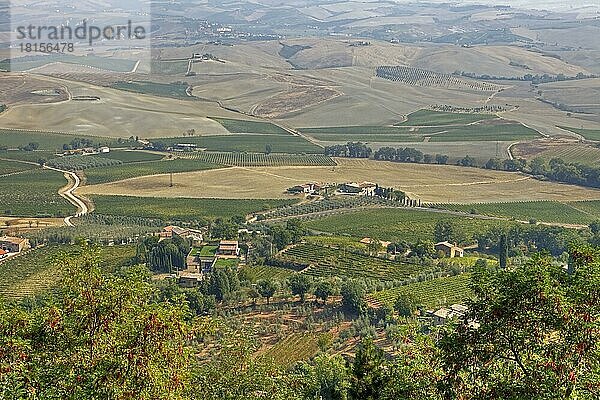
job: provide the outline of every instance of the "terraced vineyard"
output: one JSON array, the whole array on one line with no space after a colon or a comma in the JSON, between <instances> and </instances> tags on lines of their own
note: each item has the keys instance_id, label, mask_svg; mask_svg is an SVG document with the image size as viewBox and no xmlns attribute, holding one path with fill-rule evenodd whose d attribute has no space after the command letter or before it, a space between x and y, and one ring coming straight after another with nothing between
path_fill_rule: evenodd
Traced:
<instances>
[{"instance_id":1,"label":"terraced vineyard","mask_svg":"<svg viewBox=\"0 0 600 400\"><path fill-rule=\"evenodd\" d=\"M402 280L415 275L422 271L422 267L364 255L311 244L302 244L288 250L279 256L280 260L296 264L311 265L304 273L315 277L328 277L335 276L368 278L382 280Z\"/></svg>"},{"instance_id":2,"label":"terraced vineyard","mask_svg":"<svg viewBox=\"0 0 600 400\"><path fill-rule=\"evenodd\" d=\"M403 66L381 66L376 69L377 77L414 86L427 87L439 87L451 89L455 89L481 91L498 91L501 87L495 84L460 78L449 74L444 74L422 69Z\"/></svg>"},{"instance_id":3,"label":"terraced vineyard","mask_svg":"<svg viewBox=\"0 0 600 400\"><path fill-rule=\"evenodd\" d=\"M370 297L382 303L393 306L399 295L403 294L408 295L413 295L425 308L432 309L454 304L461 303L472 295L468 286L470 278L469 273L456 276L439 278L428 281L414 283L404 286L371 294Z\"/></svg>"},{"instance_id":4,"label":"terraced vineyard","mask_svg":"<svg viewBox=\"0 0 600 400\"><path fill-rule=\"evenodd\" d=\"M52 245L32 250L25 254L0 264L0 298L10 299L13 300L37 294L49 289L61 279L60 270L54 263L56 258L61 254L65 252L73 252L75 248L68 246Z\"/></svg>"},{"instance_id":5,"label":"terraced vineyard","mask_svg":"<svg viewBox=\"0 0 600 400\"><path fill-rule=\"evenodd\" d=\"M39 294L50 289L56 285L62 277L60 267L58 263L63 255L73 256L80 252L79 247L66 245L48 245L30 251L0 264L0 298L13 300ZM113 246L102 248L100 266L111 270L124 265L135 255L135 246Z\"/></svg>"},{"instance_id":6,"label":"terraced vineyard","mask_svg":"<svg viewBox=\"0 0 600 400\"><path fill-rule=\"evenodd\" d=\"M282 340L262 354L262 357L271 359L278 365L285 367L291 367L296 363L300 361L307 360L315 355L318 351L318 340L317 335L309 333L294 333L287 336Z\"/></svg>"},{"instance_id":7,"label":"terraced vineyard","mask_svg":"<svg viewBox=\"0 0 600 400\"><path fill-rule=\"evenodd\" d=\"M279 154L249 153L213 152L195 152L178 156L203 162L230 166L249 167L270 166L274 167L279 166L334 166L338 164L331 158L324 155L315 154L309 155Z\"/></svg>"},{"instance_id":8,"label":"terraced vineyard","mask_svg":"<svg viewBox=\"0 0 600 400\"><path fill-rule=\"evenodd\" d=\"M334 197L308 203L298 204L285 207L270 211L261 215L261 219L274 219L292 217L305 216L310 219L312 214L343 209L349 209L367 207L402 207L401 203L377 197L357 196L334 196Z\"/></svg>"}]
</instances>

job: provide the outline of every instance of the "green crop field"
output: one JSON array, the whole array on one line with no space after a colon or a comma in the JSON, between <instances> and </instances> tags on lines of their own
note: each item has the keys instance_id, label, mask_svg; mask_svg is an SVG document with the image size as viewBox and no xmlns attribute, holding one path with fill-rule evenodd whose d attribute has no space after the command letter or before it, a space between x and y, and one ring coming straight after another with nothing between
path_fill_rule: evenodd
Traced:
<instances>
[{"instance_id":1,"label":"green crop field","mask_svg":"<svg viewBox=\"0 0 600 400\"><path fill-rule=\"evenodd\" d=\"M370 297L385 304L393 306L396 300L401 294L414 296L423 306L429 309L434 309L449 305L462 303L471 296L471 292L469 288L470 274L463 274L456 276L439 278L427 281L418 282L388 290L372 293Z\"/></svg>"},{"instance_id":2,"label":"green crop field","mask_svg":"<svg viewBox=\"0 0 600 400\"><path fill-rule=\"evenodd\" d=\"M87 169L85 172L88 184L97 184L111 182L138 177L144 176L173 173L189 172L221 168L222 166L189 159L175 159L171 160L157 161L123 164L100 168Z\"/></svg>"},{"instance_id":3,"label":"green crop field","mask_svg":"<svg viewBox=\"0 0 600 400\"><path fill-rule=\"evenodd\" d=\"M304 272L308 276L320 277L357 277L384 280L402 280L415 275L422 271L422 266L403 263L369 256L312 244L304 244L291 248L278 257L283 261L306 265L313 265Z\"/></svg>"},{"instance_id":4,"label":"green crop field","mask_svg":"<svg viewBox=\"0 0 600 400\"><path fill-rule=\"evenodd\" d=\"M79 171L94 168L109 168L109 167L123 164L120 160L106 158L89 155L75 155L73 156L67 156L54 158L47 161L46 165L58 169L72 171Z\"/></svg>"},{"instance_id":5,"label":"green crop field","mask_svg":"<svg viewBox=\"0 0 600 400\"><path fill-rule=\"evenodd\" d=\"M524 221L536 220L542 222L573 224L588 224L596 219L591 215L585 212L580 211L572 206L571 203L564 203L548 201L539 201L535 202L501 203L470 204L468 205L447 205L439 206L445 209L462 212L470 213L474 212L478 214L508 218L512 218Z\"/></svg>"},{"instance_id":6,"label":"green crop field","mask_svg":"<svg viewBox=\"0 0 600 400\"><path fill-rule=\"evenodd\" d=\"M208 199L168 198L153 198L118 196L92 195L92 199L96 207L96 213L104 215L141 217L146 218L159 218L165 220L171 220L190 221L208 218L230 218L234 216L243 216L253 213L291 204L296 200L242 200Z\"/></svg>"},{"instance_id":7,"label":"green crop field","mask_svg":"<svg viewBox=\"0 0 600 400\"><path fill-rule=\"evenodd\" d=\"M17 173L34 169L40 168L34 165L13 161L0 160L0 176L5 175Z\"/></svg>"},{"instance_id":8,"label":"green crop field","mask_svg":"<svg viewBox=\"0 0 600 400\"><path fill-rule=\"evenodd\" d=\"M0 147L5 146L10 149L25 146L31 143L37 143L40 150L62 150L63 144L68 144L75 139L86 139L91 140L94 145L99 146L101 145L112 146L119 144L116 139L112 138L90 137L92 136L63 134L48 132L42 132L22 130L0 129Z\"/></svg>"},{"instance_id":9,"label":"green crop field","mask_svg":"<svg viewBox=\"0 0 600 400\"><path fill-rule=\"evenodd\" d=\"M412 242L420 239L427 240L433 240L434 228L437 221L449 221L454 223L456 227L468 236L495 227L506 226L511 222L484 220L480 219L449 215L427 211L422 211L406 209L374 209L357 211L349 214L343 214L331 216L308 222L307 226L311 229L320 232L326 232L341 236L350 236L358 238L369 237L390 241L397 240L406 240Z\"/></svg>"},{"instance_id":10,"label":"green crop field","mask_svg":"<svg viewBox=\"0 0 600 400\"><path fill-rule=\"evenodd\" d=\"M6 151L0 151L0 158L8 159L12 160L25 161L37 163L41 159L46 160L55 157L55 152L46 150L27 151L17 150L10 150Z\"/></svg>"},{"instance_id":11,"label":"green crop field","mask_svg":"<svg viewBox=\"0 0 600 400\"><path fill-rule=\"evenodd\" d=\"M292 276L295 272L291 270L286 268L282 268L271 266L256 266L252 265L243 268L243 270L248 277L254 282L261 280L268 279L273 279L278 281L282 281Z\"/></svg>"},{"instance_id":12,"label":"green crop field","mask_svg":"<svg viewBox=\"0 0 600 400\"><path fill-rule=\"evenodd\" d=\"M266 146L270 144L272 153L307 154L322 154L324 149L298 136L286 135L242 134L231 135L195 137L175 138L165 138L156 140L170 145L174 145L182 142L196 145L209 151L226 152L266 153Z\"/></svg>"},{"instance_id":13,"label":"green crop field","mask_svg":"<svg viewBox=\"0 0 600 400\"><path fill-rule=\"evenodd\" d=\"M487 114L453 113L447 112L442 112L426 110L420 110L407 116L407 121L397 125L400 126L434 126L457 125L465 125L480 121L492 119L496 119L497 115Z\"/></svg>"},{"instance_id":14,"label":"green crop field","mask_svg":"<svg viewBox=\"0 0 600 400\"><path fill-rule=\"evenodd\" d=\"M36 169L15 175L0 177L0 187L3 188L0 192L0 215L29 217L40 216L52 216L63 217L74 212L75 208L69 202L58 195L58 190L66 185L67 181L61 173L53 171L40 169Z\"/></svg>"},{"instance_id":15,"label":"green crop field","mask_svg":"<svg viewBox=\"0 0 600 400\"><path fill-rule=\"evenodd\" d=\"M188 94L188 84L183 82L166 83L162 83L146 81L135 81L133 82L118 82L112 85L113 88L135 93L153 95L161 97L165 97L179 99L190 100L195 99Z\"/></svg>"},{"instance_id":16,"label":"green crop field","mask_svg":"<svg viewBox=\"0 0 600 400\"><path fill-rule=\"evenodd\" d=\"M212 119L220 124L231 133L249 133L273 135L290 135L290 132L274 124L267 122L253 121L219 118L213 118Z\"/></svg>"},{"instance_id":17,"label":"green crop field","mask_svg":"<svg viewBox=\"0 0 600 400\"><path fill-rule=\"evenodd\" d=\"M588 201L569 202L568 205L580 211L589 215L590 219L594 220L600 220L600 201L596 200Z\"/></svg>"},{"instance_id":18,"label":"green crop field","mask_svg":"<svg viewBox=\"0 0 600 400\"><path fill-rule=\"evenodd\" d=\"M151 70L153 74L164 75L183 75L187 73L188 67L188 61L153 61L151 65Z\"/></svg>"},{"instance_id":19,"label":"green crop field","mask_svg":"<svg viewBox=\"0 0 600 400\"><path fill-rule=\"evenodd\" d=\"M294 333L289 335L261 355L268 359L270 359L276 364L286 368L291 368L296 362L307 360L315 356L318 351L318 339L317 335L310 333Z\"/></svg>"},{"instance_id":20,"label":"green crop field","mask_svg":"<svg viewBox=\"0 0 600 400\"><path fill-rule=\"evenodd\" d=\"M538 132L521 124L481 125L477 124L462 127L448 128L446 132L431 136L430 142L451 142L474 141L510 141L539 138L540 136Z\"/></svg>"},{"instance_id":21,"label":"green crop field","mask_svg":"<svg viewBox=\"0 0 600 400\"><path fill-rule=\"evenodd\" d=\"M333 166L337 165L333 159L324 155L316 154L301 155L299 154L278 154L244 153L212 152L193 152L195 153L178 154L179 156L208 163L231 166L247 167L270 166Z\"/></svg>"},{"instance_id":22,"label":"green crop field","mask_svg":"<svg viewBox=\"0 0 600 400\"><path fill-rule=\"evenodd\" d=\"M573 128L560 126L558 127L578 134L584 137L588 140L596 141L600 141L600 130L583 129Z\"/></svg>"}]
</instances>

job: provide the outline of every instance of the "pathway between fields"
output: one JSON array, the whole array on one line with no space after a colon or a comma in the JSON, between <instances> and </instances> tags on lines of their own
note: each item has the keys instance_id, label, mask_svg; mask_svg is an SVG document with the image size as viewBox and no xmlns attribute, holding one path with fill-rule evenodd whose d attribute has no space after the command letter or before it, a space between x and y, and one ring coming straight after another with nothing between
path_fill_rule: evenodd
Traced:
<instances>
[{"instance_id":1,"label":"pathway between fields","mask_svg":"<svg viewBox=\"0 0 600 400\"><path fill-rule=\"evenodd\" d=\"M81 198L77 197L74 193L79 187L81 185L81 181L76 173L51 167L46 166L43 168L63 173L68 181L67 185L58 191L59 195L67 200L77 208L76 214L65 218L64 221L65 225L72 227L75 225L70 221L74 218L80 217L89 213L89 207Z\"/></svg>"}]
</instances>

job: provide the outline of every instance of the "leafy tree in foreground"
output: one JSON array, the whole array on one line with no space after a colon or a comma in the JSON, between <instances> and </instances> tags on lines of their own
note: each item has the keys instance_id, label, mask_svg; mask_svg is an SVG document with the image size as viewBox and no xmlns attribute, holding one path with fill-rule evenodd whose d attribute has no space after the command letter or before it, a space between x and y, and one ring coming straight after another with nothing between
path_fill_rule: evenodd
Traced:
<instances>
[{"instance_id":1,"label":"leafy tree in foreground","mask_svg":"<svg viewBox=\"0 0 600 400\"><path fill-rule=\"evenodd\" d=\"M571 255L571 274L548 257L537 256L528 264L515 270L481 271L474 274L472 289L477 299L469 304L470 309L465 320L447 331L440 344L445 379L442 386L447 398L478 399L595 399L600 397L600 336L598 331L600 310L600 255L597 251L583 248L574 250Z\"/></svg>"},{"instance_id":2,"label":"leafy tree in foreground","mask_svg":"<svg viewBox=\"0 0 600 400\"><path fill-rule=\"evenodd\" d=\"M41 399L92 398L137 399L182 399L185 387L189 381L190 363L185 344L188 339L189 327L184 321L186 310L185 304L156 303L152 301L154 290L148 280L148 271L141 267L133 267L119 275L108 275L101 272L96 253L85 253L79 257L64 260L58 264L65 272L61 291L55 298L31 309L0 304L0 398L7 399L37 398Z\"/></svg>"}]
</instances>

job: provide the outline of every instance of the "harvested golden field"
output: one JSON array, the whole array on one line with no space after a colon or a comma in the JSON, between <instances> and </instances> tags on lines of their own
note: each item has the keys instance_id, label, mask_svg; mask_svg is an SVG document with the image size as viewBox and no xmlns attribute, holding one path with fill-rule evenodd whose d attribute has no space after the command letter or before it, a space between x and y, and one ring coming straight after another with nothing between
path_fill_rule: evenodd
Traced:
<instances>
[{"instance_id":1,"label":"harvested golden field","mask_svg":"<svg viewBox=\"0 0 600 400\"><path fill-rule=\"evenodd\" d=\"M539 200L571 200L600 199L600 190L539 181L520 174L447 166L403 164L365 160L338 159L338 167L283 167L231 168L178 174L174 175L174 187L169 186L169 176L165 175L137 178L114 183L83 187L78 193L85 194L125 195L152 197L224 198L229 199L264 199L287 198L286 189L294 185L313 181L325 183L336 183L368 181L406 191L414 198L419 198L426 202L441 203L468 203Z\"/></svg>"}]
</instances>

